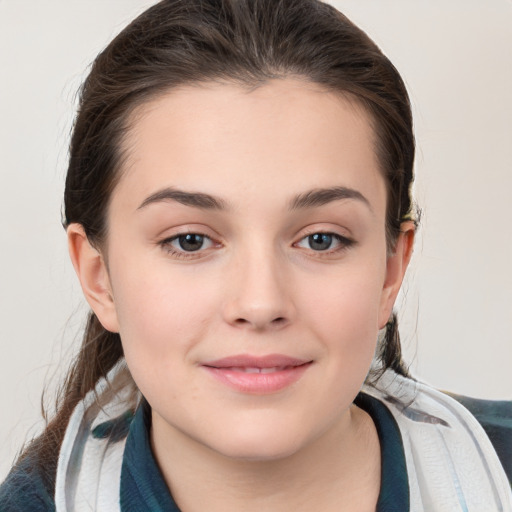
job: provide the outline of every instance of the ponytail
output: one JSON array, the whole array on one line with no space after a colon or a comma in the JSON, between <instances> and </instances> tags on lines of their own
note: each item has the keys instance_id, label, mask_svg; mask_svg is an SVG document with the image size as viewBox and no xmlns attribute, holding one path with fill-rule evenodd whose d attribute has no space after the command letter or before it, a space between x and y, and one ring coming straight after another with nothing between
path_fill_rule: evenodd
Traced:
<instances>
[{"instance_id":1,"label":"ponytail","mask_svg":"<svg viewBox=\"0 0 512 512\"><path fill-rule=\"evenodd\" d=\"M95 385L101 377L105 377L108 372L123 355L122 347L119 334L110 332L103 327L94 313L90 312L88 317L83 339L79 352L71 366L56 398L56 414L49 422L47 411L42 403L43 415L47 422L46 428L42 434L31 442L18 458L17 465L30 458L38 465L45 487L50 490L54 489L59 450L71 415L76 406Z\"/></svg>"},{"instance_id":2,"label":"ponytail","mask_svg":"<svg viewBox=\"0 0 512 512\"><path fill-rule=\"evenodd\" d=\"M379 338L376 352L375 361L371 368L366 380L366 384L374 385L388 368L405 377L412 378L402 357L402 353L401 344L396 313L392 313L391 317L386 325L384 333Z\"/></svg>"}]
</instances>

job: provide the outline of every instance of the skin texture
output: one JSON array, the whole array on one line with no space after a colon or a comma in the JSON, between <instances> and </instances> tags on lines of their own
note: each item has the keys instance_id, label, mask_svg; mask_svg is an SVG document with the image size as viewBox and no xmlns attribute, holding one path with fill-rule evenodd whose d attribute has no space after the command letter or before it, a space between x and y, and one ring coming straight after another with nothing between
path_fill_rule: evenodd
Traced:
<instances>
[{"instance_id":1,"label":"skin texture","mask_svg":"<svg viewBox=\"0 0 512 512\"><path fill-rule=\"evenodd\" d=\"M374 135L367 114L352 101L306 82L284 78L250 90L231 84L210 84L176 89L138 108L125 143L128 156L120 181L113 194L108 217L109 233L103 252L91 247L78 224L68 229L71 256L90 305L106 329L120 333L127 362L134 379L153 409L152 443L155 456L180 507L185 511L208 510L307 510L374 510L380 483L380 450L372 420L352 403L366 377L375 349L377 334L388 319L410 257L414 227L405 223L393 254L387 253L385 233L386 187L374 150ZM274 392L248 392L227 386L204 367L206 362L239 354L255 356L281 354L309 362L298 380ZM350 189L349 197L318 201L311 205L297 204L309 192L336 187ZM190 205L176 191L213 195L217 204ZM198 233L206 238L199 250L185 251L177 236ZM330 248L320 251L309 236L318 233L334 234Z\"/></svg>"}]
</instances>

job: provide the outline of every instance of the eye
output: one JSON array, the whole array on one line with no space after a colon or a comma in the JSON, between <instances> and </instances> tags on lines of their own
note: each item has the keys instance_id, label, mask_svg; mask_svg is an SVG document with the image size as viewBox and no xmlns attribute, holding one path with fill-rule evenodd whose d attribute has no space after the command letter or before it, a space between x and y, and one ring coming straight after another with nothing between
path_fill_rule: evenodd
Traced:
<instances>
[{"instance_id":1,"label":"eye","mask_svg":"<svg viewBox=\"0 0 512 512\"><path fill-rule=\"evenodd\" d=\"M302 248L310 249L317 252L328 251L333 252L347 248L354 243L353 241L340 235L334 233L320 232L309 234L301 240L295 245Z\"/></svg>"},{"instance_id":2,"label":"eye","mask_svg":"<svg viewBox=\"0 0 512 512\"><path fill-rule=\"evenodd\" d=\"M197 233L185 233L167 239L161 242L162 246L171 253L177 253L179 254L196 252L210 248L214 245L212 240L208 236Z\"/></svg>"},{"instance_id":3,"label":"eye","mask_svg":"<svg viewBox=\"0 0 512 512\"><path fill-rule=\"evenodd\" d=\"M314 250L321 251L328 250L332 246L334 239L333 234L323 233L315 233L307 237L307 242L310 248Z\"/></svg>"},{"instance_id":4,"label":"eye","mask_svg":"<svg viewBox=\"0 0 512 512\"><path fill-rule=\"evenodd\" d=\"M204 235L193 233L188 233L190 234L180 235L172 241L181 249L188 252L198 251L198 250L202 249L207 239Z\"/></svg>"}]
</instances>

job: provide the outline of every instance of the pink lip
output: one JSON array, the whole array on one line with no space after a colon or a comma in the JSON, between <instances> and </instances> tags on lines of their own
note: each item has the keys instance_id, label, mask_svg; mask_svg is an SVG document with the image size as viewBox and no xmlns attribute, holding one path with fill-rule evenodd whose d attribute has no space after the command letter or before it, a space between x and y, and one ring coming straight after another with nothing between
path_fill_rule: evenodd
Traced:
<instances>
[{"instance_id":1,"label":"pink lip","mask_svg":"<svg viewBox=\"0 0 512 512\"><path fill-rule=\"evenodd\" d=\"M254 394L270 394L286 388L297 381L311 365L313 361L300 359L278 354L271 354L264 356L237 355L203 363L202 365L210 374L221 382L238 391Z\"/></svg>"}]
</instances>

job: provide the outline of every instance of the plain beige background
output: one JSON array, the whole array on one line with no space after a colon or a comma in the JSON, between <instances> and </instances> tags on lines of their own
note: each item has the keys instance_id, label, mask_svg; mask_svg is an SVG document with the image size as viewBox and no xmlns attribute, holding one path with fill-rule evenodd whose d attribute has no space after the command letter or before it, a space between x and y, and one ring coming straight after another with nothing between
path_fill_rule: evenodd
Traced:
<instances>
[{"instance_id":1,"label":"plain beige background","mask_svg":"<svg viewBox=\"0 0 512 512\"><path fill-rule=\"evenodd\" d=\"M408 86L414 108L418 147L416 197L424 212L413 263L408 276L401 315L404 348L414 374L437 387L477 397L512 399L512 211L512 4L511 0L341 0L332 2L369 33L399 69ZM154 1L136 0L0 0L0 246L0 401L2 409L0 424L0 480L5 475L20 444L40 429L40 395L44 385L62 370L58 363L69 360L79 338L85 308L68 259L64 232L59 223L68 138L73 116L74 96L90 61L125 24Z\"/></svg>"}]
</instances>

